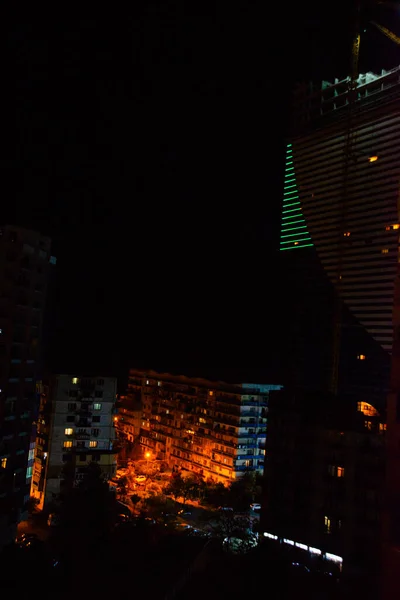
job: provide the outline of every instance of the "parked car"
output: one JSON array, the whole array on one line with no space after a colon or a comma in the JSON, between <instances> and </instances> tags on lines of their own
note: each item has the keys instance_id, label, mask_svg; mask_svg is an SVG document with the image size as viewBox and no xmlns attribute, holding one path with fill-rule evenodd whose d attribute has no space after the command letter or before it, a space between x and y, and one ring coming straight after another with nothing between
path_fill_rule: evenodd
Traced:
<instances>
[{"instance_id":1,"label":"parked car","mask_svg":"<svg viewBox=\"0 0 400 600\"><path fill-rule=\"evenodd\" d=\"M131 519L129 515L122 513L121 513L117 515L117 523L125 523L130 521Z\"/></svg>"},{"instance_id":2,"label":"parked car","mask_svg":"<svg viewBox=\"0 0 400 600\"><path fill-rule=\"evenodd\" d=\"M191 525L187 523L180 523L177 525L177 529L181 531L193 530L191 529L193 529Z\"/></svg>"},{"instance_id":3,"label":"parked car","mask_svg":"<svg viewBox=\"0 0 400 600\"><path fill-rule=\"evenodd\" d=\"M254 503L250 505L250 509L254 511L257 511L261 510L261 504L257 503Z\"/></svg>"},{"instance_id":4,"label":"parked car","mask_svg":"<svg viewBox=\"0 0 400 600\"><path fill-rule=\"evenodd\" d=\"M17 544L20 548L24 548L28 547L34 542L38 541L38 537L36 534L30 533L25 533L16 539Z\"/></svg>"},{"instance_id":5,"label":"parked car","mask_svg":"<svg viewBox=\"0 0 400 600\"><path fill-rule=\"evenodd\" d=\"M222 507L222 506L217 509L220 511L224 511L233 512L233 508L231 507Z\"/></svg>"}]
</instances>

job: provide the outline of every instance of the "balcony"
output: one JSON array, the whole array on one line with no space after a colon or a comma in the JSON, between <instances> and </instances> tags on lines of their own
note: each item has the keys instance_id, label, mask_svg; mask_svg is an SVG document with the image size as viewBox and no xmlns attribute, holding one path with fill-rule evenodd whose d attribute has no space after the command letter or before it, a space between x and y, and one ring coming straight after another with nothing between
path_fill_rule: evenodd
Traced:
<instances>
[{"instance_id":1,"label":"balcony","mask_svg":"<svg viewBox=\"0 0 400 600\"><path fill-rule=\"evenodd\" d=\"M87 427L91 426L91 419L87 418L84 418L80 417L76 423L77 426L80 427Z\"/></svg>"},{"instance_id":2,"label":"balcony","mask_svg":"<svg viewBox=\"0 0 400 600\"><path fill-rule=\"evenodd\" d=\"M222 416L216 417L214 418L214 422L219 423L225 424L237 427L239 425L239 421L238 417L223 415Z\"/></svg>"},{"instance_id":3,"label":"balcony","mask_svg":"<svg viewBox=\"0 0 400 600\"><path fill-rule=\"evenodd\" d=\"M89 433L83 432L78 432L73 436L78 440L89 440L91 436L90 435Z\"/></svg>"}]
</instances>

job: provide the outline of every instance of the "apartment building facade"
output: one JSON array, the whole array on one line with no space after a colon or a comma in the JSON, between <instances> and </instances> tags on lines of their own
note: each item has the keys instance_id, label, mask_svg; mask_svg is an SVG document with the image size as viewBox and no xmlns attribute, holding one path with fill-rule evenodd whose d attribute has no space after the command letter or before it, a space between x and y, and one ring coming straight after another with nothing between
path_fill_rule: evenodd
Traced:
<instances>
[{"instance_id":1,"label":"apartment building facade","mask_svg":"<svg viewBox=\"0 0 400 600\"><path fill-rule=\"evenodd\" d=\"M27 507L31 483L38 402L36 386L41 370L42 326L48 280L56 259L50 255L51 240L37 232L11 226L0 228L0 548L14 540L18 522L27 517Z\"/></svg>"},{"instance_id":2,"label":"apartment building facade","mask_svg":"<svg viewBox=\"0 0 400 600\"><path fill-rule=\"evenodd\" d=\"M145 453L157 459L166 461L172 468L190 471L208 479L227 484L239 477L246 471L263 472L264 467L268 401L269 392L273 389L280 389L282 386L255 384L230 384L202 379L131 369L129 379L129 393L139 394L143 408L140 436L140 441Z\"/></svg>"},{"instance_id":3,"label":"apartment building facade","mask_svg":"<svg viewBox=\"0 0 400 600\"><path fill-rule=\"evenodd\" d=\"M32 495L38 499L40 509L57 497L67 485L76 485L83 477L88 464L93 460L100 466L105 479L110 479L115 475L116 465L115 432L116 392L117 382L115 378L107 377L81 377L69 375L57 375L42 387L38 424L36 451L32 484Z\"/></svg>"},{"instance_id":4,"label":"apartment building facade","mask_svg":"<svg viewBox=\"0 0 400 600\"><path fill-rule=\"evenodd\" d=\"M136 398L131 395L121 396L117 404L118 412L116 423L115 422L116 429L121 438L130 443L135 442L139 437L143 413L143 409L141 403Z\"/></svg>"}]
</instances>

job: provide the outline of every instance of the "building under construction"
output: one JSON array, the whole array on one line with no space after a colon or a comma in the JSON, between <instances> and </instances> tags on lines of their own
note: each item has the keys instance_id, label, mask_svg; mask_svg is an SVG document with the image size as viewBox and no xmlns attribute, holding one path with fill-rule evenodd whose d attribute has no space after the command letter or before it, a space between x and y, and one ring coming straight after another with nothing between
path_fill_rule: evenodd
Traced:
<instances>
[{"instance_id":1,"label":"building under construction","mask_svg":"<svg viewBox=\"0 0 400 600\"><path fill-rule=\"evenodd\" d=\"M389 71L360 74L350 86L350 78L301 86L295 91L292 134L287 144L280 244L281 256L288 275L292 331L289 341L288 363L292 365L291 383L307 388L327 390L350 396L355 400L368 402L380 410L384 410L388 388L393 340L392 314L400 228L398 213L400 164L400 66Z\"/></svg>"}]
</instances>

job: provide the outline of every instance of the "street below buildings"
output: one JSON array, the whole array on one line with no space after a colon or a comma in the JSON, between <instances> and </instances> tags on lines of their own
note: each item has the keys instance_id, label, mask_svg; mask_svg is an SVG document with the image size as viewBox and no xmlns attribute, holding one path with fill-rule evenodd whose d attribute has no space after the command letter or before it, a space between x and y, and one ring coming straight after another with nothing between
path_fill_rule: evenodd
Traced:
<instances>
[{"instance_id":1,"label":"street below buildings","mask_svg":"<svg viewBox=\"0 0 400 600\"><path fill-rule=\"evenodd\" d=\"M33 534L37 536L39 540L44 541L48 541L50 534L50 529L47 524L45 516L41 513L34 513L31 515L29 515L28 520L20 522L17 529L17 538L24 534Z\"/></svg>"}]
</instances>

